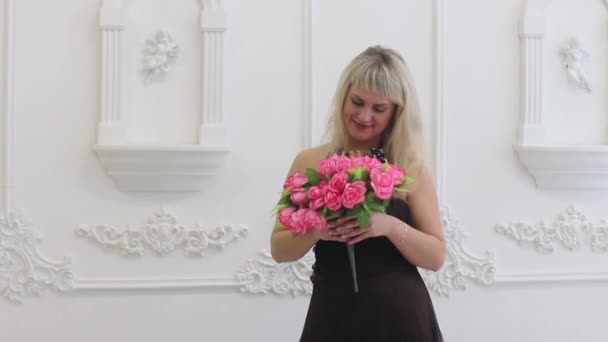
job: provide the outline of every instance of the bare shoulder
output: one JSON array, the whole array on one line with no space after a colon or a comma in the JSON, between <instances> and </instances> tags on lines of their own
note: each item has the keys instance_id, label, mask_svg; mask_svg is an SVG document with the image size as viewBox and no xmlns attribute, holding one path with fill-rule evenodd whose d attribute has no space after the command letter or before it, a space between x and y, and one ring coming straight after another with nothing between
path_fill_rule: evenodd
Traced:
<instances>
[{"instance_id":1,"label":"bare shoulder","mask_svg":"<svg viewBox=\"0 0 608 342\"><path fill-rule=\"evenodd\" d=\"M314 147L300 151L295 157L290 170L289 174L291 174L298 171L303 172L308 168L317 168L319 161L326 157L331 151L329 144L325 144Z\"/></svg>"},{"instance_id":2,"label":"bare shoulder","mask_svg":"<svg viewBox=\"0 0 608 342\"><path fill-rule=\"evenodd\" d=\"M445 242L440 216L440 211L438 199L432 174L428 168L424 168L417 174L416 187L407 195L407 201L412 213L414 224L417 229L435 236Z\"/></svg>"},{"instance_id":3,"label":"bare shoulder","mask_svg":"<svg viewBox=\"0 0 608 342\"><path fill-rule=\"evenodd\" d=\"M411 187L411 191L407 194L409 199L424 198L430 195L431 196L436 195L435 186L433 176L431 170L425 166L420 168L416 174L414 180Z\"/></svg>"}]
</instances>

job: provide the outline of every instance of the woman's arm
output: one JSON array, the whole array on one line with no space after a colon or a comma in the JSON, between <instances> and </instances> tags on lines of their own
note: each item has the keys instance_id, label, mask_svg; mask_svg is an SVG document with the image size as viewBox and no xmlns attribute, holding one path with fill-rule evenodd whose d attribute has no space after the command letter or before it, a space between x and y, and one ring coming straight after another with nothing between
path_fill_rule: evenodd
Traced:
<instances>
[{"instance_id":1,"label":"woman's arm","mask_svg":"<svg viewBox=\"0 0 608 342\"><path fill-rule=\"evenodd\" d=\"M417 186L407 197L413 223L417 230L393 216L379 213L372 213L368 225L365 229L349 229L345 227L338 227L337 232L350 243L356 243L370 237L386 236L409 262L416 266L435 271L439 270L443 264L445 259L446 245L440 218L438 200L430 174L426 169L418 175L416 182Z\"/></svg>"},{"instance_id":2,"label":"woman's arm","mask_svg":"<svg viewBox=\"0 0 608 342\"><path fill-rule=\"evenodd\" d=\"M402 254L409 261L416 266L435 271L438 271L444 265L446 250L446 244L441 221L438 201L435 189L430 173L425 169L419 176L417 188L412 193L408 194L408 203L412 217L413 225L418 229L414 229L403 222L395 218L387 236Z\"/></svg>"},{"instance_id":3,"label":"woman's arm","mask_svg":"<svg viewBox=\"0 0 608 342\"><path fill-rule=\"evenodd\" d=\"M316 229L313 229L304 234L295 234L285 228L277 219L271 236L271 254L274 260L279 263L296 261L304 256L314 245L319 239L316 233ZM289 173L290 175L297 171L304 172L306 168L311 165L310 161L312 152L308 150L301 152L297 155L292 163Z\"/></svg>"}]
</instances>

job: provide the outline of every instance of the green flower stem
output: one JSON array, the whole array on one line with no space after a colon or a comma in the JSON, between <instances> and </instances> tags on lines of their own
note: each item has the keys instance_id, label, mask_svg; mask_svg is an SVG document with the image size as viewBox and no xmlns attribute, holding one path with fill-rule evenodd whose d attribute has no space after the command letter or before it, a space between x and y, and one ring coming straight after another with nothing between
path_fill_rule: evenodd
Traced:
<instances>
[{"instance_id":1,"label":"green flower stem","mask_svg":"<svg viewBox=\"0 0 608 342\"><path fill-rule=\"evenodd\" d=\"M356 271L355 257L354 250L354 244L346 244L350 264L351 268L351 272L353 279L354 292L358 294L358 285Z\"/></svg>"}]
</instances>

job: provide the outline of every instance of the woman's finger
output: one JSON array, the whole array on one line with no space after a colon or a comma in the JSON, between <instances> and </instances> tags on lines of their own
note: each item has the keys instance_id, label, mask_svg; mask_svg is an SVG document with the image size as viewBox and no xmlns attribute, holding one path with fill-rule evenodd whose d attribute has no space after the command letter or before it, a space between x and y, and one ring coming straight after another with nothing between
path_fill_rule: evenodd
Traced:
<instances>
[{"instance_id":1,"label":"woman's finger","mask_svg":"<svg viewBox=\"0 0 608 342\"><path fill-rule=\"evenodd\" d=\"M366 239L366 238L370 237L369 233L367 231L363 231L363 233L351 239L346 239L348 244L355 244L361 241Z\"/></svg>"},{"instance_id":2,"label":"woman's finger","mask_svg":"<svg viewBox=\"0 0 608 342\"><path fill-rule=\"evenodd\" d=\"M340 236L340 237L348 240L356 236L358 236L366 232L364 229L354 229L348 233L345 233Z\"/></svg>"}]
</instances>

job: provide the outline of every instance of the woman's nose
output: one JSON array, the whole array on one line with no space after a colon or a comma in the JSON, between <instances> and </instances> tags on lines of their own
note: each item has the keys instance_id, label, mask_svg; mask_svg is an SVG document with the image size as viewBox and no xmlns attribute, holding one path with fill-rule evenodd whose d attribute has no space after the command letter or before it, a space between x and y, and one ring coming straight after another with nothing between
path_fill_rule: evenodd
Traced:
<instances>
[{"instance_id":1,"label":"woman's nose","mask_svg":"<svg viewBox=\"0 0 608 342\"><path fill-rule=\"evenodd\" d=\"M357 116L362 121L366 121L370 120L372 115L372 111L371 108L364 107L360 109Z\"/></svg>"}]
</instances>

